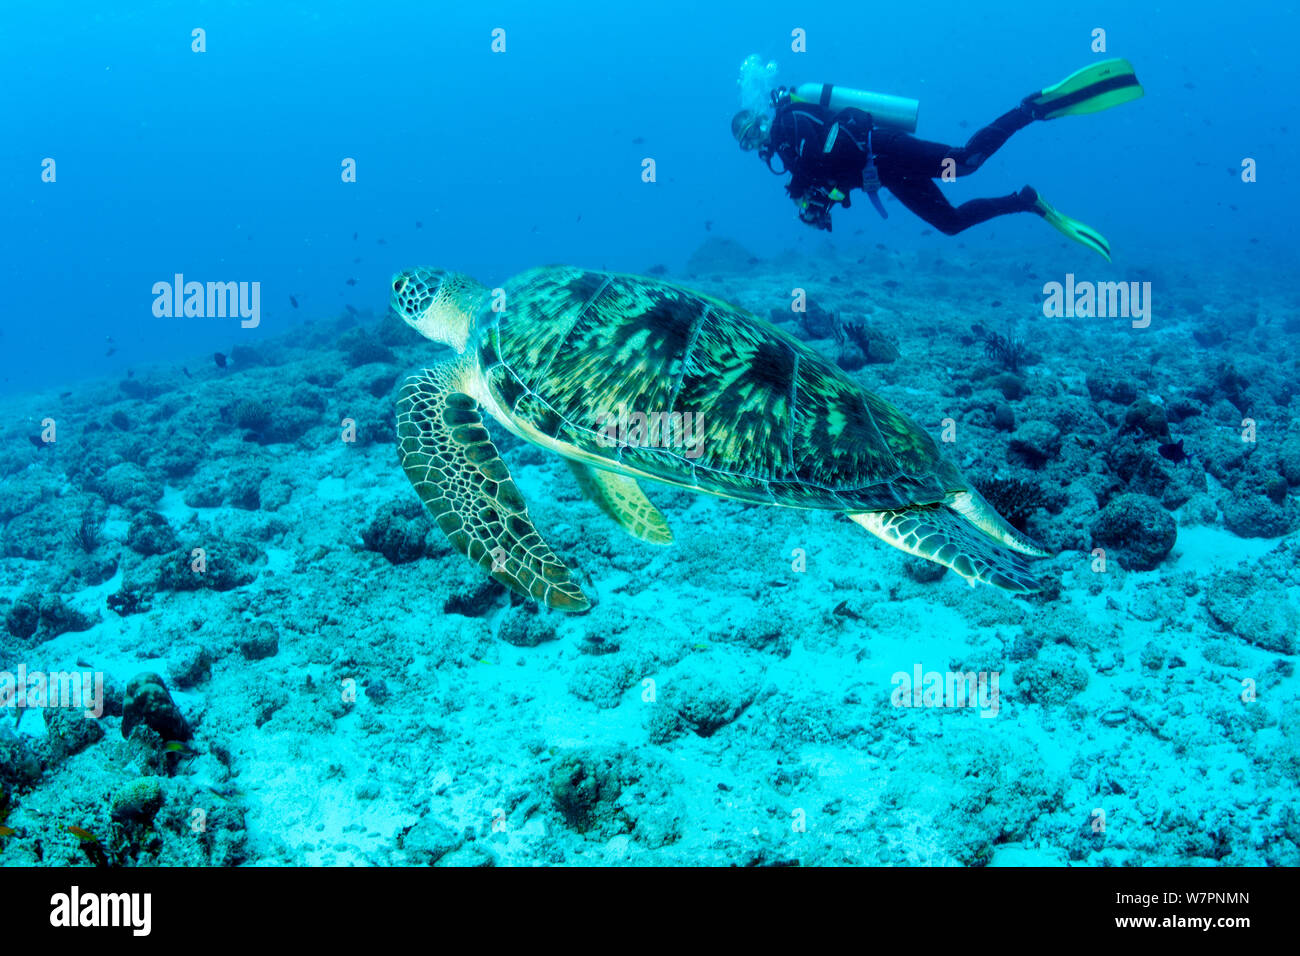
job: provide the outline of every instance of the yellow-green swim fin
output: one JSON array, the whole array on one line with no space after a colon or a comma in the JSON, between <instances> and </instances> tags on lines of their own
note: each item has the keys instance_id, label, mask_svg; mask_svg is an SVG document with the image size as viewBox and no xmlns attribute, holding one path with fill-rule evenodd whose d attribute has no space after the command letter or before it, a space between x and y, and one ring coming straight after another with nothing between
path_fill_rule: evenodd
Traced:
<instances>
[{"instance_id":1,"label":"yellow-green swim fin","mask_svg":"<svg viewBox=\"0 0 1300 956\"><path fill-rule=\"evenodd\" d=\"M1107 261L1111 262L1111 252L1109 243L1100 233L1083 223L1061 213L1037 193L1032 209L1065 236L1090 248L1102 255Z\"/></svg>"},{"instance_id":2,"label":"yellow-green swim fin","mask_svg":"<svg viewBox=\"0 0 1300 956\"><path fill-rule=\"evenodd\" d=\"M1123 58L1114 58L1085 67L1071 74L1059 83L1025 97L1023 101L1031 110L1035 119L1048 119L1099 112L1142 97L1144 93L1131 64Z\"/></svg>"}]
</instances>

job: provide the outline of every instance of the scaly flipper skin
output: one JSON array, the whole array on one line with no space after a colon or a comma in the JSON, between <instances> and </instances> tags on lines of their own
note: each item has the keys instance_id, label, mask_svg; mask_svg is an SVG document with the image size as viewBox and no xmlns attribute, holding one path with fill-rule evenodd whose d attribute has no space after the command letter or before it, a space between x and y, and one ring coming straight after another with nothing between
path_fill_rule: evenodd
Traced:
<instances>
[{"instance_id":1,"label":"scaly flipper skin","mask_svg":"<svg viewBox=\"0 0 1300 956\"><path fill-rule=\"evenodd\" d=\"M580 611L590 608L588 599L573 581L570 571L538 535L523 499L486 431L475 398L460 390L459 369L448 363L407 379L398 400L397 436L403 468L436 522L454 546L500 582L521 595L561 610Z\"/></svg>"},{"instance_id":2,"label":"scaly flipper skin","mask_svg":"<svg viewBox=\"0 0 1300 956\"><path fill-rule=\"evenodd\" d=\"M585 495L618 524L632 535L651 544L666 545L673 543L673 536L664 517L648 499L636 481L632 478L588 466L570 459L569 464Z\"/></svg>"},{"instance_id":3,"label":"scaly flipper skin","mask_svg":"<svg viewBox=\"0 0 1300 956\"><path fill-rule=\"evenodd\" d=\"M850 515L851 519L886 542L908 553L945 565L973 584L978 581L1015 593L1029 593L1042 590L1042 586L1032 573L1026 561L1019 555L1002 547L945 504L915 506L904 509Z\"/></svg>"}]
</instances>

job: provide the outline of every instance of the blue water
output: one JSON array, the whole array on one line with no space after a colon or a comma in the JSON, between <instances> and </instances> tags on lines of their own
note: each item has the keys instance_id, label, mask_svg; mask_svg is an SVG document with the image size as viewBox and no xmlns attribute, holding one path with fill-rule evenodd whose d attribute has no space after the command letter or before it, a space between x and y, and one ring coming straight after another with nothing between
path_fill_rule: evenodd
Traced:
<instances>
[{"instance_id":1,"label":"blue water","mask_svg":"<svg viewBox=\"0 0 1300 956\"><path fill-rule=\"evenodd\" d=\"M824 3L797 11L785 3L654 3L632 13L607 4L502 4L468 11L453 3L345 3L188 7L175 4L7 4L0 39L7 130L0 156L4 314L0 388L17 389L129 368L134 363L216 349L255 337L211 322L156 320L150 286L179 273L201 280L261 281L265 335L351 305L383 310L387 276L416 262L455 267L494 281L544 261L633 271L682 261L707 233L742 237L761 256L823 241L795 220L777 181L728 137L738 63L753 51L780 63L782 82L827 81L918 98L922 137L959 142L1021 97L1093 59L1090 30L1107 30L1107 53L1137 63L1146 98L1119 111L1025 131L952 196L1001 195L1030 181L1062 209L1080 210L1124 246L1211 265L1224 249L1257 240L1261 256L1291 259L1296 101L1290 46L1295 14L1270 5L1237 20L1210 4L1160 8L1114 2L1071 13L1034 3L893 5ZM909 247L927 227L900 210L883 224L862 207L833 243ZM967 232L961 239L975 249L1025 240L1042 227L1021 217ZM1259 181L1246 187L1236 174L1247 155L1259 160ZM791 29L807 30L807 53L791 53ZM339 181L343 157L357 160L357 182ZM207 53L190 52L194 27L207 30ZM641 160L657 161L657 183L641 182ZM57 161L57 183L40 181L44 158ZM506 52L490 50L495 27L506 29ZM105 358L104 336L112 336L119 351Z\"/></svg>"}]
</instances>

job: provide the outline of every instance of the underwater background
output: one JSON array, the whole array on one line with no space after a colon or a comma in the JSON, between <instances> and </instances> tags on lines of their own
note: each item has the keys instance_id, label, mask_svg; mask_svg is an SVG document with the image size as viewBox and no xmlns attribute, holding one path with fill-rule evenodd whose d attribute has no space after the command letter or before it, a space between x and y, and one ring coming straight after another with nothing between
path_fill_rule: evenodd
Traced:
<instances>
[{"instance_id":1,"label":"underwater background","mask_svg":"<svg viewBox=\"0 0 1300 956\"><path fill-rule=\"evenodd\" d=\"M0 335L0 865L1300 865L1300 712L1294 667L1300 623L1300 323L1295 282L1296 9L1279 3L1233 16L1201 0L1185 4L811 4L156 3L7 3L0 15L3 308ZM538 611L466 562L427 516L397 461L394 402L405 377L448 356L389 312L390 277L416 264L460 270L493 288L525 268L558 263L660 277L735 303L804 341L924 427L1001 513L1056 555L1034 565L1047 590L1016 598L890 549L836 514L761 507L650 484L677 540L663 549L627 536L583 496L561 458L487 422L540 531L597 599L581 616ZM731 138L741 62L752 54L779 64L778 83L827 82L919 99L919 137L958 144L1029 93L1108 56L1132 61L1146 97L1107 112L1038 123L1018 133L974 175L942 187L955 203L1029 184L1110 239L1110 264L1030 216L1006 216L946 238L884 193L887 221L859 200L825 234L800 223L779 179ZM1072 281L1149 283L1150 319L1045 316L1044 285ZM257 318L158 315L158 283L257 283ZM10 693L23 674L102 676L102 715ZM897 691L968 672L997 685L977 707Z\"/></svg>"}]
</instances>

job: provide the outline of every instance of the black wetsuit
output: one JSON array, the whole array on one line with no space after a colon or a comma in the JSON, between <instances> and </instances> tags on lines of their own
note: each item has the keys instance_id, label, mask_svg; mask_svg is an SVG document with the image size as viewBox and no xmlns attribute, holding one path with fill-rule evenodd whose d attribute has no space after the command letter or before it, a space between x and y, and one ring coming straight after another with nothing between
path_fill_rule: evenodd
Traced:
<instances>
[{"instance_id":1,"label":"black wetsuit","mask_svg":"<svg viewBox=\"0 0 1300 956\"><path fill-rule=\"evenodd\" d=\"M952 159L952 175L965 176L975 172L1011 135L1033 121L1029 111L1018 106L975 133L963 147L922 140L898 130L873 127L869 113L853 108L835 111L815 103L786 103L778 107L770 128L768 147L793 175L786 192L803 208L821 206L821 216L810 213L804 221L830 230L828 191L836 188L843 194L842 205L850 206L849 190L863 187L863 174L870 151L882 187L888 189L912 212L949 236L996 216L1032 210L1038 194L1029 188L1001 197L971 200L954 208L934 181L945 174L945 161ZM827 150L827 141L833 131L835 136Z\"/></svg>"}]
</instances>

